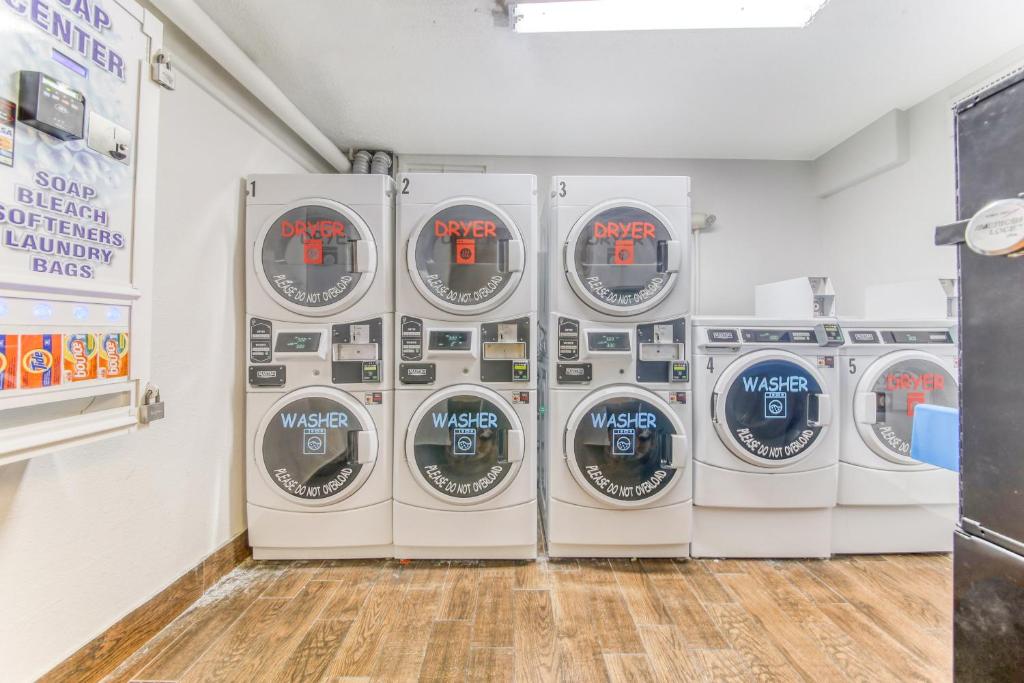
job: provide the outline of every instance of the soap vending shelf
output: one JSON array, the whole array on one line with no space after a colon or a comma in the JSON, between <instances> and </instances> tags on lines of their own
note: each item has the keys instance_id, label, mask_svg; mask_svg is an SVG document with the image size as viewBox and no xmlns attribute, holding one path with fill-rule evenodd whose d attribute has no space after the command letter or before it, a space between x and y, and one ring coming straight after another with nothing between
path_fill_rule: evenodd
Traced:
<instances>
[{"instance_id":1,"label":"soap vending shelf","mask_svg":"<svg viewBox=\"0 0 1024 683\"><path fill-rule=\"evenodd\" d=\"M52 291L44 282L33 288L13 289L0 288L0 464L31 457L43 448L50 451L115 434L134 430L138 421L139 377L132 364L133 321L131 304L136 297L115 287L115 296L84 296Z\"/></svg>"}]
</instances>

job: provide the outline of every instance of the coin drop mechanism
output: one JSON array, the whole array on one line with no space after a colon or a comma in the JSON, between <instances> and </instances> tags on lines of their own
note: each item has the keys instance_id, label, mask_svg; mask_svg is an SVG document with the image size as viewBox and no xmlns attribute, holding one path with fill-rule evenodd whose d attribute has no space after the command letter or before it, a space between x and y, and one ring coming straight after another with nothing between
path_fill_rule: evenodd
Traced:
<instances>
[{"instance_id":1,"label":"coin drop mechanism","mask_svg":"<svg viewBox=\"0 0 1024 683\"><path fill-rule=\"evenodd\" d=\"M483 349L483 360L526 360L528 356L527 343L519 340L518 325L513 323L498 323L497 340L484 342Z\"/></svg>"}]
</instances>

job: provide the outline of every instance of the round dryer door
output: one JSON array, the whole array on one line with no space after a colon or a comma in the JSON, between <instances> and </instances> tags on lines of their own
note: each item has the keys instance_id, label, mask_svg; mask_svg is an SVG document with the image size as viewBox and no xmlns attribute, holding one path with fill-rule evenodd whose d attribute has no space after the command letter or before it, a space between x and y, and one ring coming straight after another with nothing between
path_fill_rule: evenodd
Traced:
<instances>
[{"instance_id":1,"label":"round dryer door","mask_svg":"<svg viewBox=\"0 0 1024 683\"><path fill-rule=\"evenodd\" d=\"M422 295L436 307L449 312L467 314L493 309L513 293L522 276L527 248L519 229L508 215L495 205L471 198L458 198L436 205L429 211L425 220L412 235L407 245L407 264L413 282Z\"/></svg>"},{"instance_id":2,"label":"round dryer door","mask_svg":"<svg viewBox=\"0 0 1024 683\"><path fill-rule=\"evenodd\" d=\"M824 379L814 366L799 356L783 351L756 351L740 357L724 371L716 384L712 399L712 419L721 440L737 456L752 464L765 467L789 466L808 456L831 422L831 396L823 391Z\"/></svg>"},{"instance_id":3,"label":"round dryer door","mask_svg":"<svg viewBox=\"0 0 1024 683\"><path fill-rule=\"evenodd\" d=\"M522 424L511 406L494 391L478 386L460 385L433 393L414 413L407 432L406 455L409 467L420 485L434 496L449 503L463 505L477 504L496 496L513 481L525 454L525 444Z\"/></svg>"},{"instance_id":4,"label":"round dryer door","mask_svg":"<svg viewBox=\"0 0 1024 683\"><path fill-rule=\"evenodd\" d=\"M665 495L680 480L679 471L687 466L689 458L689 441L684 425L675 412L660 398L646 391L631 387L610 387L586 396L573 412L567 423L563 446L567 464L579 485L597 500L623 507L647 505Z\"/></svg>"},{"instance_id":5,"label":"round dryer door","mask_svg":"<svg viewBox=\"0 0 1024 683\"><path fill-rule=\"evenodd\" d=\"M274 218L266 223L256 239L254 258L257 278L271 297L286 309L309 316L326 316L349 308L361 299L372 282L377 268L377 248L369 228L359 215L341 204L326 200L305 200L286 207Z\"/></svg>"},{"instance_id":6,"label":"round dryer door","mask_svg":"<svg viewBox=\"0 0 1024 683\"><path fill-rule=\"evenodd\" d=\"M924 352L912 351L901 351L882 356L870 365L859 382L854 397L854 421L861 436L872 451L889 461L902 464L919 464L910 458L911 436L914 410L920 403L954 408L958 407L958 386L955 378L935 356Z\"/></svg>"},{"instance_id":7,"label":"round dryer door","mask_svg":"<svg viewBox=\"0 0 1024 683\"><path fill-rule=\"evenodd\" d=\"M327 387L311 387L293 391L274 403L261 422L256 435L255 462L268 485L289 500L309 505L325 505L342 499L356 492L369 475L378 455L378 436L370 415L361 404L345 393Z\"/></svg>"},{"instance_id":8,"label":"round dryer door","mask_svg":"<svg viewBox=\"0 0 1024 683\"><path fill-rule=\"evenodd\" d=\"M683 244L677 231L689 226L674 227L665 216L651 206L626 200L619 200L601 204L584 214L572 229L564 246L564 268L570 284L580 298L591 307L607 314L625 316L637 314L653 308L670 293L682 268Z\"/></svg>"}]
</instances>

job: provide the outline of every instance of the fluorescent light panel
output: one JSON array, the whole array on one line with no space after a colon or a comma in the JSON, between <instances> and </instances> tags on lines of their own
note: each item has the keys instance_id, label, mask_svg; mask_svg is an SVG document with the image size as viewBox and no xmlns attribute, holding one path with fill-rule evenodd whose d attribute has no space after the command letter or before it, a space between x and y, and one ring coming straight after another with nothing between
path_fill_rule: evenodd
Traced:
<instances>
[{"instance_id":1,"label":"fluorescent light panel","mask_svg":"<svg viewBox=\"0 0 1024 683\"><path fill-rule=\"evenodd\" d=\"M512 5L513 27L516 32L526 33L547 32L609 31L758 28L799 28L807 25L828 0L557 0L538 2L519 2Z\"/></svg>"}]
</instances>

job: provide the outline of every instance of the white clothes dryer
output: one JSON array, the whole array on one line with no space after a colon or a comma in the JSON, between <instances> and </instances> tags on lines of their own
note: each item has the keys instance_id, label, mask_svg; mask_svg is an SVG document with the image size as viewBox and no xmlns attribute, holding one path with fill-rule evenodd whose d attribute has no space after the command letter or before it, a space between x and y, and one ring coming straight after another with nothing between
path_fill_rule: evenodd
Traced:
<instances>
[{"instance_id":1,"label":"white clothes dryer","mask_svg":"<svg viewBox=\"0 0 1024 683\"><path fill-rule=\"evenodd\" d=\"M537 268L537 192L535 176L512 174L479 174L405 173L398 176L397 228L396 308L401 314L439 321L463 319L467 317L494 319L514 317L537 312L540 280Z\"/></svg>"},{"instance_id":2,"label":"white clothes dryer","mask_svg":"<svg viewBox=\"0 0 1024 683\"><path fill-rule=\"evenodd\" d=\"M694 320L694 394L695 414L694 527L691 554L696 557L828 557L831 551L831 513L835 504L838 463L838 432L832 403L838 389L837 358L843 335L835 321L702 317Z\"/></svg>"},{"instance_id":3,"label":"white clothes dryer","mask_svg":"<svg viewBox=\"0 0 1024 683\"><path fill-rule=\"evenodd\" d=\"M548 327L556 333L550 341L546 377L542 382L544 452L541 457L543 511L550 557L687 557L690 545L692 496L690 377L686 360L687 318L677 318L654 323L592 322L551 314Z\"/></svg>"},{"instance_id":4,"label":"white clothes dryer","mask_svg":"<svg viewBox=\"0 0 1024 683\"><path fill-rule=\"evenodd\" d=\"M841 438L837 507L833 513L832 549L834 553L884 553L951 552L957 519L958 479L956 473L916 461L910 457L911 434L915 407L923 403L958 408L958 386L956 374L955 321L867 320L841 319L847 342L840 352Z\"/></svg>"},{"instance_id":5,"label":"white clothes dryer","mask_svg":"<svg viewBox=\"0 0 1024 683\"><path fill-rule=\"evenodd\" d=\"M548 234L545 259L548 276L548 312L593 321L651 320L689 315L692 305L690 178L685 177L604 176L555 176L552 180L549 203L545 208L545 223Z\"/></svg>"},{"instance_id":6,"label":"white clothes dryer","mask_svg":"<svg viewBox=\"0 0 1024 683\"><path fill-rule=\"evenodd\" d=\"M356 320L394 310L393 283L393 228L394 180L384 175L319 174L275 175L254 175L247 178L246 235L246 314L285 323L330 317Z\"/></svg>"}]
</instances>

